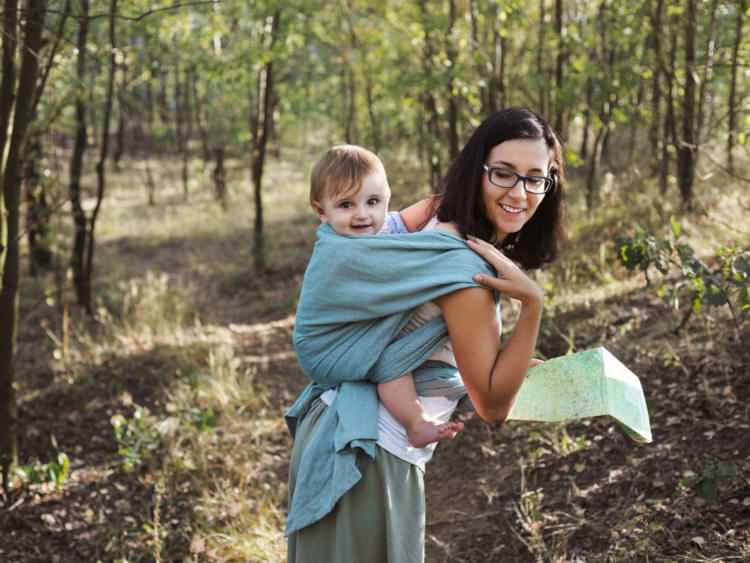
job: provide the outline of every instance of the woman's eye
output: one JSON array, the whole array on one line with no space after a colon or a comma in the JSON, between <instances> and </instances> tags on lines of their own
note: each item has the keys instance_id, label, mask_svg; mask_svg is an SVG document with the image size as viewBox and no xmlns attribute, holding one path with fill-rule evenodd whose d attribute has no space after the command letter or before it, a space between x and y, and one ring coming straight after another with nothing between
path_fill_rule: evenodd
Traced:
<instances>
[{"instance_id":1,"label":"woman's eye","mask_svg":"<svg viewBox=\"0 0 750 563\"><path fill-rule=\"evenodd\" d=\"M527 180L527 184L532 186L533 187L540 187L544 184L544 180L540 178L534 178L532 177Z\"/></svg>"},{"instance_id":2,"label":"woman's eye","mask_svg":"<svg viewBox=\"0 0 750 563\"><path fill-rule=\"evenodd\" d=\"M497 171L496 170L494 174L497 179L503 179L503 180L511 178L513 175L507 172Z\"/></svg>"}]
</instances>

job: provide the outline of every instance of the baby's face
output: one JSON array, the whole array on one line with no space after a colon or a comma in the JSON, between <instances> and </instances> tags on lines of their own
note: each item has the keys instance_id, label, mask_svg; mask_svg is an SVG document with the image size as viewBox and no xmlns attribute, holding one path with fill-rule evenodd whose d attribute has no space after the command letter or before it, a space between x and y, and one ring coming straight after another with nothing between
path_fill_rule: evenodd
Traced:
<instances>
[{"instance_id":1,"label":"baby's face","mask_svg":"<svg viewBox=\"0 0 750 563\"><path fill-rule=\"evenodd\" d=\"M381 171L374 171L364 178L361 188L355 192L351 192L332 197L324 196L318 205L318 212L322 222L329 223L336 232L343 235L361 235L378 233L384 224L390 197L390 191L385 174Z\"/></svg>"}]
</instances>

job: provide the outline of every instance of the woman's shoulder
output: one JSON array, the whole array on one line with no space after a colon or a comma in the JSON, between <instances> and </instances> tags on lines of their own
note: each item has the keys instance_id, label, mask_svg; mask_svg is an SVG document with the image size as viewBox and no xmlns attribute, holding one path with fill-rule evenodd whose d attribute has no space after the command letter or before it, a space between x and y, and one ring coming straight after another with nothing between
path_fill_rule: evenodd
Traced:
<instances>
[{"instance_id":1,"label":"woman's shoulder","mask_svg":"<svg viewBox=\"0 0 750 563\"><path fill-rule=\"evenodd\" d=\"M437 220L437 217L434 217L423 230L425 231L430 230L447 232L448 233L458 237L463 238L460 231L455 223L450 222L444 223Z\"/></svg>"}]
</instances>

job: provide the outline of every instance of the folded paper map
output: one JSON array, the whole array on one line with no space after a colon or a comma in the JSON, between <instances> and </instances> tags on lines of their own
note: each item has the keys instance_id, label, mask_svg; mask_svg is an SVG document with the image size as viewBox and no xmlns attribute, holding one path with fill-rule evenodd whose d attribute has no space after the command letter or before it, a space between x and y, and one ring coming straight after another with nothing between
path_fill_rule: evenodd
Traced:
<instances>
[{"instance_id":1,"label":"folded paper map","mask_svg":"<svg viewBox=\"0 0 750 563\"><path fill-rule=\"evenodd\" d=\"M509 418L513 420L540 421L550 422L606 415L614 418L623 428L628 436L636 441L644 443L652 442L652 437L647 407L639 378L602 346L594 349L549 360L531 369L524 382Z\"/></svg>"}]
</instances>

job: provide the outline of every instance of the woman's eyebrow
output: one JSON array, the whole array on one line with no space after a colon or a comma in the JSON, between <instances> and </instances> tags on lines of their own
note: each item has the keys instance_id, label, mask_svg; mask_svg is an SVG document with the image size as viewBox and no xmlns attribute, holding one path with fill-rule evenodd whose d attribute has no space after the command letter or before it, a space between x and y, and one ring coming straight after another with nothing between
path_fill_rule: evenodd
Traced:
<instances>
[{"instance_id":1,"label":"woman's eyebrow","mask_svg":"<svg viewBox=\"0 0 750 563\"><path fill-rule=\"evenodd\" d=\"M512 163L505 161L493 161L492 164L497 165L514 170L517 170L516 166ZM544 171L538 168L531 168L528 172L544 174Z\"/></svg>"}]
</instances>

